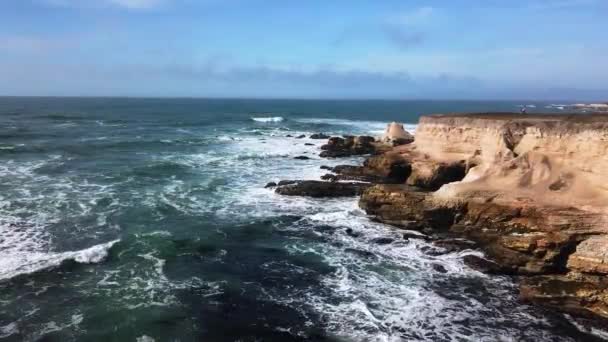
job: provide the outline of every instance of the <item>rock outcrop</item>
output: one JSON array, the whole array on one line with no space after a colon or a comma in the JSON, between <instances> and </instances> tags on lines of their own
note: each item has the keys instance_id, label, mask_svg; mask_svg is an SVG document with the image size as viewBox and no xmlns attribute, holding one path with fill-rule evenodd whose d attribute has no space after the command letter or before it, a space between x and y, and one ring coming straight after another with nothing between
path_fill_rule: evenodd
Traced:
<instances>
[{"instance_id":1,"label":"rock outcrop","mask_svg":"<svg viewBox=\"0 0 608 342\"><path fill-rule=\"evenodd\" d=\"M359 205L377 220L397 226L430 234L455 234L476 242L490 260L469 260L470 264L491 272L521 275L521 295L523 299L577 313L593 314L608 318L608 215L608 115L523 115L497 113L472 115L438 115L422 117L413 143L393 148L393 152L412 167L406 184L376 185L365 190Z\"/></svg>"},{"instance_id":2,"label":"rock outcrop","mask_svg":"<svg viewBox=\"0 0 608 342\"><path fill-rule=\"evenodd\" d=\"M289 196L325 197L347 197L360 195L371 184L351 182L330 182L310 180L304 180L300 181L280 181L275 191L278 194Z\"/></svg>"},{"instance_id":3,"label":"rock outcrop","mask_svg":"<svg viewBox=\"0 0 608 342\"><path fill-rule=\"evenodd\" d=\"M382 141L393 146L405 145L413 142L415 137L404 129L403 124L392 122L387 127L382 137Z\"/></svg>"},{"instance_id":4,"label":"rock outcrop","mask_svg":"<svg viewBox=\"0 0 608 342\"><path fill-rule=\"evenodd\" d=\"M330 158L349 157L347 156L372 154L376 152L377 145L374 138L370 136L347 136L345 137L330 137L327 144L320 146L323 151L320 155L321 157Z\"/></svg>"},{"instance_id":5,"label":"rock outcrop","mask_svg":"<svg viewBox=\"0 0 608 342\"><path fill-rule=\"evenodd\" d=\"M335 167L330 170L336 174L327 174L321 178L334 181L340 180L345 181L358 181L383 184L396 184L403 183L407 180L411 173L411 166L408 161L403 158L398 154L390 153L387 153L376 156L372 156L365 161L363 166L341 165Z\"/></svg>"}]
</instances>

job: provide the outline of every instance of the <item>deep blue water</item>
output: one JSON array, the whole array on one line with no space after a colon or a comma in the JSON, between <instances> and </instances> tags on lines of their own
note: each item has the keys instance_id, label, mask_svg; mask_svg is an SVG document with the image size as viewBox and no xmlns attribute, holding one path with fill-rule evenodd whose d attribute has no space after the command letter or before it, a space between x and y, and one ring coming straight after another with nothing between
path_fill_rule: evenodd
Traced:
<instances>
[{"instance_id":1,"label":"deep blue water","mask_svg":"<svg viewBox=\"0 0 608 342\"><path fill-rule=\"evenodd\" d=\"M475 251L443 254L421 240L402 240L399 230L369 221L357 207L357 199L314 199L280 197L264 187L267 182L283 179L316 179L324 173L319 166L361 162L361 158L322 160L317 157L321 141L288 137L321 132L336 134L380 134L387 121L402 121L412 130L419 114L474 111L518 111L518 102L410 101L319 101L71 98L0 98L0 339L8 341L330 341L526 341L583 339L564 317L520 304L510 278L485 276L464 266L462 256ZM394 243L382 246L371 240L380 237L394 237ZM298 155L309 155L311 160L293 160ZM543 111L547 103L536 103Z\"/></svg>"}]
</instances>

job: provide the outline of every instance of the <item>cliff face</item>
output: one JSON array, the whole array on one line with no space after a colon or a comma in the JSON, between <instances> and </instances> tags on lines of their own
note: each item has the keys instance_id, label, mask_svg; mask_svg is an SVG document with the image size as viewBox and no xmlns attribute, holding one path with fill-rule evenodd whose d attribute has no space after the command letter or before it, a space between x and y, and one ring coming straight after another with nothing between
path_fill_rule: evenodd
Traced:
<instances>
[{"instance_id":1,"label":"cliff face","mask_svg":"<svg viewBox=\"0 0 608 342\"><path fill-rule=\"evenodd\" d=\"M471 167L463 181L445 187L437 195L450 197L472 191L496 191L501 196L511 198L524 196L542 204L569 206L606 212L608 201L608 121L605 115L547 116L529 116L498 114L461 116L430 116L421 118L413 149L415 159L426 156L432 161L445 162L463 161Z\"/></svg>"},{"instance_id":2,"label":"cliff face","mask_svg":"<svg viewBox=\"0 0 608 342\"><path fill-rule=\"evenodd\" d=\"M410 229L419 229L429 232L449 232L463 235L477 242L501 268L501 272L527 276L522 282L522 297L570 311L589 312L608 317L608 282L602 279L608 272L608 142L608 115L579 115L565 116L498 114L479 114L475 115L436 115L421 118L414 143L396 148L392 151L411 164L411 174L406 182L423 190L401 185L378 185L365 191L360 200L361 207L381 221Z\"/></svg>"}]
</instances>

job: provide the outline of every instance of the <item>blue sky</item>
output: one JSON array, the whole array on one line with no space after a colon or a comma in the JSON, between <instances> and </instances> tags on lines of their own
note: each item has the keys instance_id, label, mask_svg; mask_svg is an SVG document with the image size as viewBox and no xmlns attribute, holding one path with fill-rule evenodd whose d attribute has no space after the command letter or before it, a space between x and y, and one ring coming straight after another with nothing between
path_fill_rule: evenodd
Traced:
<instances>
[{"instance_id":1,"label":"blue sky","mask_svg":"<svg viewBox=\"0 0 608 342\"><path fill-rule=\"evenodd\" d=\"M608 0L447 0L428 1L388 0L306 0L3 0L0 4L0 95L78 95L310 98L415 98L462 99L608 99L608 19Z\"/></svg>"}]
</instances>

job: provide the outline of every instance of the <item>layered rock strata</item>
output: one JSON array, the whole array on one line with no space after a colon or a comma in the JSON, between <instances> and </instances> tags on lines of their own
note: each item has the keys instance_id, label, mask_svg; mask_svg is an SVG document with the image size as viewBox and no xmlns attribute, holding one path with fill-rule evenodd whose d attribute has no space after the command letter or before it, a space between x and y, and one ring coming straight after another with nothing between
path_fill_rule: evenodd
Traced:
<instances>
[{"instance_id":1,"label":"layered rock strata","mask_svg":"<svg viewBox=\"0 0 608 342\"><path fill-rule=\"evenodd\" d=\"M598 315L608 318L608 236L608 115L522 115L502 113L472 115L434 115L421 118L414 143L393 148L391 158L400 158L412 168L405 184L377 185L366 190L361 197L360 206L377 220L397 226L432 233L456 234L474 240L492 261L491 271L522 276L521 298L573 312Z\"/></svg>"}]
</instances>

